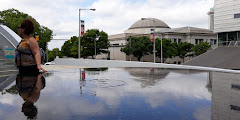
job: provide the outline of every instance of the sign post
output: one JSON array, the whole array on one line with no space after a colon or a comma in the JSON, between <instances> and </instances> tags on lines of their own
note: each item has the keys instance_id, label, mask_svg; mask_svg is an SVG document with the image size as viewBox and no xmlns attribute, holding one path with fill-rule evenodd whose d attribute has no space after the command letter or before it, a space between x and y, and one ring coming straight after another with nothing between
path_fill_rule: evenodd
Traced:
<instances>
[{"instance_id":1,"label":"sign post","mask_svg":"<svg viewBox=\"0 0 240 120\"><path fill-rule=\"evenodd\" d=\"M154 37L155 30L155 26L154 29L151 29L151 34L150 39L151 37L151 42L154 42L153 48L153 52L154 64L156 62L155 59L155 51L156 53L155 46L155 35Z\"/></svg>"},{"instance_id":2,"label":"sign post","mask_svg":"<svg viewBox=\"0 0 240 120\"><path fill-rule=\"evenodd\" d=\"M8 64L14 64L15 58L14 60L15 56L15 49L13 48L5 48L5 63Z\"/></svg>"},{"instance_id":3,"label":"sign post","mask_svg":"<svg viewBox=\"0 0 240 120\"><path fill-rule=\"evenodd\" d=\"M15 55L15 49L13 48L6 48L5 51L5 58L8 59L13 59Z\"/></svg>"},{"instance_id":4,"label":"sign post","mask_svg":"<svg viewBox=\"0 0 240 120\"><path fill-rule=\"evenodd\" d=\"M152 43L153 41L154 43L154 36L155 38L154 34L151 34L150 38Z\"/></svg>"},{"instance_id":5,"label":"sign post","mask_svg":"<svg viewBox=\"0 0 240 120\"><path fill-rule=\"evenodd\" d=\"M85 30L84 25L84 20L81 20L81 36L84 36L85 32L84 34Z\"/></svg>"}]
</instances>

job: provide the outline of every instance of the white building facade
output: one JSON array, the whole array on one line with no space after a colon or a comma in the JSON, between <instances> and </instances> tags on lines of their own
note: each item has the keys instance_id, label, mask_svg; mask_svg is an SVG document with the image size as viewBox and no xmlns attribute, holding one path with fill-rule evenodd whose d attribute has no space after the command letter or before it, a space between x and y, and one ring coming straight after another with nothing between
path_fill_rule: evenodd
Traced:
<instances>
[{"instance_id":1,"label":"white building facade","mask_svg":"<svg viewBox=\"0 0 240 120\"><path fill-rule=\"evenodd\" d=\"M137 61L137 58L130 56L125 55L125 53L121 52L120 49L122 48L128 43L127 38L130 36L149 36L150 38L151 33L151 29L155 29L155 37L162 38L164 38L172 40L172 42L178 42L176 43L183 42L188 42L194 44L198 44L201 42L208 42L212 45L212 49L217 47L217 34L213 33L213 31L212 30L193 27L188 27L190 26L171 29L166 23L158 19L154 18L141 18L143 19L139 20L133 24L130 28L124 31L124 33L109 36L109 39L111 46L109 49L110 53L110 59L115 60L121 60L128 61L130 60ZM180 58L176 57L172 59L167 59L166 62L167 63L181 64L183 62ZM153 55L146 55L140 60L142 61L151 62L155 61L153 59ZM156 57L156 62L160 62L160 58ZM191 58L186 58L187 61ZM160 46L155 46L158 47Z\"/></svg>"}]
</instances>

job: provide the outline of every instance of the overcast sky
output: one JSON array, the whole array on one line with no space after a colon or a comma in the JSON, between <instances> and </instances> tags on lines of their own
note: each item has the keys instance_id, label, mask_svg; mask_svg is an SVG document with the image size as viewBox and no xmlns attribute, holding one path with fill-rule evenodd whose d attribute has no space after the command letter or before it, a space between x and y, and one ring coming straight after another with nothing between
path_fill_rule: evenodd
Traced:
<instances>
[{"instance_id":1,"label":"overcast sky","mask_svg":"<svg viewBox=\"0 0 240 120\"><path fill-rule=\"evenodd\" d=\"M85 21L85 29L91 29L95 28L104 31L110 35L122 33L127 29L135 22L143 18L151 17L159 19L163 21L167 24L172 28L188 26L204 28L208 28L208 17L207 13L214 4L214 0L0 0L0 11L1 11L13 8L30 15L36 19L40 24L47 27L52 30L55 35L57 35L52 38L57 39L70 39L71 36L78 36L79 12L79 8L95 8L97 11L89 11L87 10L81 11L81 19ZM61 48L64 42L65 41L56 41L56 40L49 43L49 50L57 47Z\"/></svg>"}]
</instances>

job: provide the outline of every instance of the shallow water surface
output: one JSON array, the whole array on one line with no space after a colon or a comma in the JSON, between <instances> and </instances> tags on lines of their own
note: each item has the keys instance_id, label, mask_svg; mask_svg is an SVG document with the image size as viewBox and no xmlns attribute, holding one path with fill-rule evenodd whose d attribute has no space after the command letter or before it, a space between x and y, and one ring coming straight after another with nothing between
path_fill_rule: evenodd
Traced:
<instances>
[{"instance_id":1,"label":"shallow water surface","mask_svg":"<svg viewBox=\"0 0 240 120\"><path fill-rule=\"evenodd\" d=\"M19 82L14 82L8 87L1 91L0 98L0 112L1 120L26 119L30 116L42 120L61 120L86 120L93 120L97 119L106 120L113 120L117 119L128 120L144 120L148 119L155 120L196 120L223 119L226 117L233 119L239 114L238 112L240 103L233 96L240 95L239 91L240 89L239 75L226 73L186 70L162 69L155 69L154 73L148 68L106 68L104 69L76 69L56 71L49 72L44 75L45 79L41 81L41 87L40 96L33 103L32 108L28 110L29 106L24 100L26 91L22 92L16 91L19 87ZM231 103L226 103L227 99L231 99ZM35 94L31 94L33 100ZM25 111L31 112L26 115ZM25 84L31 84L30 82Z\"/></svg>"}]
</instances>

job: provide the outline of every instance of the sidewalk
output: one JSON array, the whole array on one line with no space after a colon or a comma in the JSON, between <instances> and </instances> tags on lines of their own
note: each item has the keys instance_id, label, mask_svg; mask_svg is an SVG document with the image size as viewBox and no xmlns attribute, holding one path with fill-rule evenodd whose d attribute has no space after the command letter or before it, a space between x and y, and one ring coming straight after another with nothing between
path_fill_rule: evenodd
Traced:
<instances>
[{"instance_id":1,"label":"sidewalk","mask_svg":"<svg viewBox=\"0 0 240 120\"><path fill-rule=\"evenodd\" d=\"M158 63L145 62L131 61L127 61L109 60L104 60L86 59L79 59L61 58L57 58L59 59L55 59L55 64L58 65L60 69L61 68L63 69L70 68L68 69L75 68L104 68L102 67L119 68L133 67L142 68L152 68L150 67L157 68L161 68L176 69L180 69L197 70L210 71L221 72L240 73L240 71L238 70L225 69L208 67L197 66L181 65L172 64ZM50 70L52 69L57 70L57 67L56 65L56 68L45 68Z\"/></svg>"}]
</instances>

